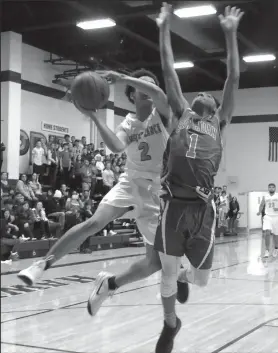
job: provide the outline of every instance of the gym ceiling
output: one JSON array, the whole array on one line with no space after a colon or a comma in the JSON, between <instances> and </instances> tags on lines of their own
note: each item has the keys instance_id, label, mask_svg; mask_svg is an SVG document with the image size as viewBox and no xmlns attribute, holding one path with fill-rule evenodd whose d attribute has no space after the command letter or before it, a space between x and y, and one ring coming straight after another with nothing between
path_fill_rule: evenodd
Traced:
<instances>
[{"instance_id":1,"label":"gym ceiling","mask_svg":"<svg viewBox=\"0 0 278 353\"><path fill-rule=\"evenodd\" d=\"M20 1L8 0L1 2L2 26L1 31L14 31L23 34L23 42L60 56L62 61L53 61L54 64L64 63L65 59L71 60L91 69L102 68L107 68L128 73L139 68L145 68L152 71L163 81L161 73L158 39L158 31L155 21L155 17L159 12L162 1L134 0L121 1L117 0L50 0L44 1L24 0ZM240 88L248 88L274 86L278 86L278 0L222 0L220 1L168 1L173 5L174 9L184 7L210 4L216 7L217 13L221 13L227 5L240 7L245 13L239 29L238 35L240 56L265 53L271 53L276 55L276 61L248 64L242 61L241 66ZM172 44L176 61L194 61L194 68L177 70L184 92L222 89L226 74L225 59L226 55L224 37L219 24L217 15L182 19L174 16L172 27ZM103 29L86 31L76 26L78 21L111 17L115 21L117 26Z\"/></svg>"}]
</instances>

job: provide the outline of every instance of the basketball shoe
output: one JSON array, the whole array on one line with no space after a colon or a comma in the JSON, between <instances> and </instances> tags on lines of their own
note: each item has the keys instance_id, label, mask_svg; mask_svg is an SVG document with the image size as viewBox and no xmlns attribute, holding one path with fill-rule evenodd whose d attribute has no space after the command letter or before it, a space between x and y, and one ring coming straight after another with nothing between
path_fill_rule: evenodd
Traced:
<instances>
[{"instance_id":1,"label":"basketball shoe","mask_svg":"<svg viewBox=\"0 0 278 353\"><path fill-rule=\"evenodd\" d=\"M110 289L109 284L109 279L115 277L111 274L106 272L100 272L96 278L96 280L94 284L94 288L88 300L87 307L88 312L91 316L95 316L100 308L102 304L108 297L113 295L116 289Z\"/></svg>"},{"instance_id":2,"label":"basketball shoe","mask_svg":"<svg viewBox=\"0 0 278 353\"><path fill-rule=\"evenodd\" d=\"M48 257L48 258L37 261L27 268L19 272L18 276L26 285L31 286L36 282L42 277L43 273L47 268L47 262L52 259L52 255Z\"/></svg>"},{"instance_id":3,"label":"basketball shoe","mask_svg":"<svg viewBox=\"0 0 278 353\"><path fill-rule=\"evenodd\" d=\"M176 336L181 328L181 321L177 316L177 324L175 328L168 326L166 322L164 322L164 326L156 346L155 353L171 353L173 349L175 336Z\"/></svg>"}]
</instances>

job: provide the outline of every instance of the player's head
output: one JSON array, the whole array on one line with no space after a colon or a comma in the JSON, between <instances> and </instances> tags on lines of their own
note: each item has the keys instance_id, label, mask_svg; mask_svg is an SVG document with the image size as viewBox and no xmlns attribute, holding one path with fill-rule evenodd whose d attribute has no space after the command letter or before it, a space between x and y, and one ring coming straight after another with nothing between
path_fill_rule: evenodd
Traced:
<instances>
[{"instance_id":1,"label":"player's head","mask_svg":"<svg viewBox=\"0 0 278 353\"><path fill-rule=\"evenodd\" d=\"M270 183L268 186L268 189L270 194L274 194L276 191L276 185L274 183Z\"/></svg>"},{"instance_id":2,"label":"player's head","mask_svg":"<svg viewBox=\"0 0 278 353\"><path fill-rule=\"evenodd\" d=\"M152 105L152 101L149 96L146 95L141 92L130 86L127 86L125 92L126 95L129 101L133 104L142 104L146 103ZM140 69L135 71L129 76L136 78L149 82L158 86L159 86L159 82L157 78L152 72L145 69Z\"/></svg>"},{"instance_id":3,"label":"player's head","mask_svg":"<svg viewBox=\"0 0 278 353\"><path fill-rule=\"evenodd\" d=\"M216 113L215 112L218 108L220 105L219 101L211 94L206 92L200 92L194 99L192 103L192 110L196 112L197 114L202 115L205 113L208 114Z\"/></svg>"}]
</instances>

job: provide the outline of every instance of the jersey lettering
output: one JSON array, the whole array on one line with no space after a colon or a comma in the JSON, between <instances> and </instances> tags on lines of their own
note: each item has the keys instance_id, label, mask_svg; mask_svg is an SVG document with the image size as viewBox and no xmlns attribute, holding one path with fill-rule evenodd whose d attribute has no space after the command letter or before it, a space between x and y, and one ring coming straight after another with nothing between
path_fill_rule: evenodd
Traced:
<instances>
[{"instance_id":1,"label":"jersey lettering","mask_svg":"<svg viewBox=\"0 0 278 353\"><path fill-rule=\"evenodd\" d=\"M196 156L196 148L198 140L198 135L196 134L191 134L190 137L190 142L189 149L186 153L186 157L190 158L194 158L195 160Z\"/></svg>"},{"instance_id":2,"label":"jersey lettering","mask_svg":"<svg viewBox=\"0 0 278 353\"><path fill-rule=\"evenodd\" d=\"M147 161L151 160L151 156L149 155L148 154L149 150L149 146L147 142L140 142L139 147L138 145L138 149L142 151L141 154L141 161Z\"/></svg>"}]
</instances>

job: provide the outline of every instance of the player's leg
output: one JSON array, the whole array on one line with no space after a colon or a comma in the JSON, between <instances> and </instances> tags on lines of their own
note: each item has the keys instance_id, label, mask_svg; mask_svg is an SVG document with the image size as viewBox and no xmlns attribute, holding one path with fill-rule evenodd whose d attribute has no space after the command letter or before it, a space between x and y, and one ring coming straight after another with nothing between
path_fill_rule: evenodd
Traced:
<instances>
[{"instance_id":1,"label":"player's leg","mask_svg":"<svg viewBox=\"0 0 278 353\"><path fill-rule=\"evenodd\" d=\"M113 295L116 290L125 285L131 283L141 280L148 277L161 269L160 259L157 251L155 251L152 245L146 244L146 254L144 258L138 261L133 263L127 270L117 275L112 274L107 272L101 272L97 277L94 286L93 290L88 300L87 308L90 315L95 316L103 303L108 297Z\"/></svg>"},{"instance_id":2,"label":"player's leg","mask_svg":"<svg viewBox=\"0 0 278 353\"><path fill-rule=\"evenodd\" d=\"M159 198L151 193L148 187L151 184L147 180L133 183L133 195L137 202L137 215L136 219L138 228L143 236L146 247L146 257L134 263L125 271L117 275L114 275L106 272L102 272L98 275L92 292L88 301L88 313L93 316L96 315L101 305L108 297L108 296L113 294L115 290L122 286L145 278L160 270L161 268L160 260L157 252L153 248L154 238L157 226L159 214Z\"/></svg>"},{"instance_id":3,"label":"player's leg","mask_svg":"<svg viewBox=\"0 0 278 353\"><path fill-rule=\"evenodd\" d=\"M274 248L272 255L274 258L278 257L278 216L274 216L272 222L272 232L273 236Z\"/></svg>"},{"instance_id":4,"label":"player's leg","mask_svg":"<svg viewBox=\"0 0 278 353\"><path fill-rule=\"evenodd\" d=\"M190 234L191 232L192 237L188 244L189 245L185 252L191 264L190 267L181 271L179 276L178 281L182 282L188 282L203 287L207 285L210 277L214 250L214 235L216 220L216 215L214 203L205 205L200 205L200 210L194 209L197 206L192 206L190 211L188 208L187 219L187 223L191 228ZM196 222L200 223L202 227L196 227ZM194 233L194 229L198 229L198 232ZM197 220L197 213L199 216ZM195 216L191 217L194 213Z\"/></svg>"},{"instance_id":5,"label":"player's leg","mask_svg":"<svg viewBox=\"0 0 278 353\"><path fill-rule=\"evenodd\" d=\"M267 258L269 257L270 251L271 236L272 228L272 219L270 216L266 215L265 215L263 219L263 229L264 233L265 249L264 257Z\"/></svg>"},{"instance_id":6,"label":"player's leg","mask_svg":"<svg viewBox=\"0 0 278 353\"><path fill-rule=\"evenodd\" d=\"M65 233L54 245L49 251L44 259L38 261L25 270L20 271L18 277L23 280L26 284L31 285L42 276L44 270L46 270L55 262L83 243L88 237L97 233L105 227L110 222L124 215L130 208L133 204L131 198L133 197L128 195L127 190L122 190L120 182L108 193L100 204L95 213L91 218L84 222L75 226ZM117 198L119 198L119 202L117 204Z\"/></svg>"},{"instance_id":7,"label":"player's leg","mask_svg":"<svg viewBox=\"0 0 278 353\"><path fill-rule=\"evenodd\" d=\"M159 252L162 267L161 282L161 295L164 314L164 326L157 343L155 352L160 353L171 352L174 344L174 339L181 327L181 320L176 316L175 305L178 290L177 281L178 275L186 241L183 232L186 211L182 204L175 201L161 201L161 215L159 224L157 229L154 246ZM188 283L184 283L187 288L187 299L189 291Z\"/></svg>"}]
</instances>

